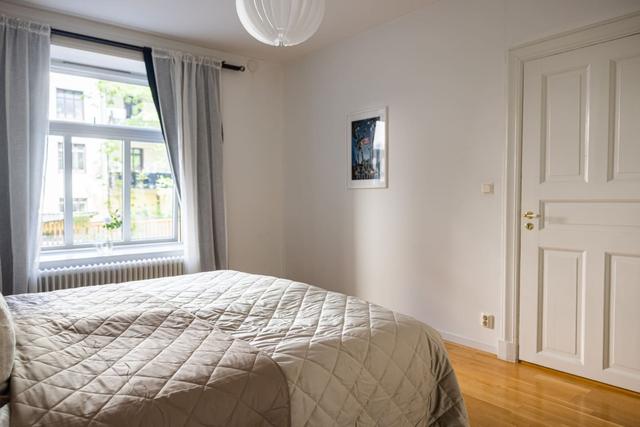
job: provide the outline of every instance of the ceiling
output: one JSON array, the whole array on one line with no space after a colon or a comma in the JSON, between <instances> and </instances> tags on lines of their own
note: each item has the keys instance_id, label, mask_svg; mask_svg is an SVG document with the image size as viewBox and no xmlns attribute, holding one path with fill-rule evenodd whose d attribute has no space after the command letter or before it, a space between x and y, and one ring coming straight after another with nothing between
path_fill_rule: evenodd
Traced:
<instances>
[{"instance_id":1,"label":"ceiling","mask_svg":"<svg viewBox=\"0 0 640 427\"><path fill-rule=\"evenodd\" d=\"M325 19L316 35L301 45L285 48L270 47L254 40L243 30L235 11L235 0L83 0L30 0L13 2L78 16L157 34L193 44L250 57L283 61L287 61L306 54L318 48L348 37L411 12L434 0L327 0Z\"/></svg>"}]
</instances>

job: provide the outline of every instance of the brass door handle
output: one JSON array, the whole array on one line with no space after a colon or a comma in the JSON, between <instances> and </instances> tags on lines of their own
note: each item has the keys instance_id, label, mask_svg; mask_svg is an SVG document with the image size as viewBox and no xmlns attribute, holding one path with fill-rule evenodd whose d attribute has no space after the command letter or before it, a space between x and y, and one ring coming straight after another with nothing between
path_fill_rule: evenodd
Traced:
<instances>
[{"instance_id":1,"label":"brass door handle","mask_svg":"<svg viewBox=\"0 0 640 427\"><path fill-rule=\"evenodd\" d=\"M530 220L541 217L540 216L540 215L535 213L531 211L525 211L522 216L524 219L528 219Z\"/></svg>"}]
</instances>

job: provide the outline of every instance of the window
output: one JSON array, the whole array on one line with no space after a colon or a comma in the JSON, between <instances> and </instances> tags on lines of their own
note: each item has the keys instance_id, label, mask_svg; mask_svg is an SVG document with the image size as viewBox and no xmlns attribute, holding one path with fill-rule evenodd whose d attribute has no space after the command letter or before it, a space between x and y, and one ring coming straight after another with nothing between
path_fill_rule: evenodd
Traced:
<instances>
[{"instance_id":1,"label":"window","mask_svg":"<svg viewBox=\"0 0 640 427\"><path fill-rule=\"evenodd\" d=\"M87 198L74 198L73 201L73 212L82 212L86 211L87 202ZM64 202L65 204L64 198L60 198L59 201L59 208L60 212L64 212Z\"/></svg>"},{"instance_id":2,"label":"window","mask_svg":"<svg viewBox=\"0 0 640 427\"><path fill-rule=\"evenodd\" d=\"M73 56L76 49L64 48L52 45L50 126L42 210L42 248L47 250L89 247L109 239L117 245L122 244L177 241L178 231L177 199L167 153L142 61L83 51ZM115 218L122 222L121 226L109 231L104 226ZM88 61L87 65L79 64L78 58ZM72 54L71 58L60 57Z\"/></svg>"},{"instance_id":3,"label":"window","mask_svg":"<svg viewBox=\"0 0 640 427\"><path fill-rule=\"evenodd\" d=\"M142 172L144 168L144 148L134 147L132 149L132 170L138 172Z\"/></svg>"},{"instance_id":4,"label":"window","mask_svg":"<svg viewBox=\"0 0 640 427\"><path fill-rule=\"evenodd\" d=\"M58 159L58 169L61 171L65 170L64 169L64 143L62 142L58 142L58 149L57 153Z\"/></svg>"},{"instance_id":5,"label":"window","mask_svg":"<svg viewBox=\"0 0 640 427\"><path fill-rule=\"evenodd\" d=\"M56 90L56 117L61 119L74 120L83 120L84 114L83 92L79 90L59 89Z\"/></svg>"},{"instance_id":6,"label":"window","mask_svg":"<svg viewBox=\"0 0 640 427\"><path fill-rule=\"evenodd\" d=\"M73 144L72 151L72 164L73 170L85 171L85 148L84 144ZM64 143L59 141L57 154L58 162L58 169L62 171L64 168Z\"/></svg>"},{"instance_id":7,"label":"window","mask_svg":"<svg viewBox=\"0 0 640 427\"><path fill-rule=\"evenodd\" d=\"M74 143L72 147L72 164L74 170L85 171L85 144L78 144Z\"/></svg>"}]
</instances>

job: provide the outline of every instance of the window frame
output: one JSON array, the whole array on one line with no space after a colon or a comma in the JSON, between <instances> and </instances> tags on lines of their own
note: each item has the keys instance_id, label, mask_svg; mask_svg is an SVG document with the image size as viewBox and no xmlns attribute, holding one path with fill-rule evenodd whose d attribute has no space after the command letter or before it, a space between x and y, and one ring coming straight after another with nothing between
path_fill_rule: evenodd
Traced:
<instances>
[{"instance_id":1,"label":"window frame","mask_svg":"<svg viewBox=\"0 0 640 427\"><path fill-rule=\"evenodd\" d=\"M172 199L173 220L171 237L159 239L132 239L131 224L131 189L132 173L131 142L153 143L166 144L161 129L143 128L128 126L101 124L95 124L66 120L49 120L49 135L61 137L63 141L64 169L64 245L52 246L41 246L40 251L50 253L81 249L94 248L96 243L74 244L73 215L73 194L72 190L73 172L73 138L91 138L122 141L123 153L123 179L122 240L113 242L114 246L129 247L137 245L146 247L150 245L180 243L179 232L179 203L175 187ZM79 67L78 64L66 64L52 61L50 72L89 77L131 84L149 85L146 75L128 74L124 77L122 71L96 68L87 71L88 66Z\"/></svg>"}]
</instances>

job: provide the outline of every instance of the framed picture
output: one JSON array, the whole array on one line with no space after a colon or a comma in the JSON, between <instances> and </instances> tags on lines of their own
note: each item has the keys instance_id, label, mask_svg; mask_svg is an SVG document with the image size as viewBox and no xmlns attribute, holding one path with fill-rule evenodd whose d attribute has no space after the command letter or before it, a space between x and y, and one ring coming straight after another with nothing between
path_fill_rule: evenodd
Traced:
<instances>
[{"instance_id":1,"label":"framed picture","mask_svg":"<svg viewBox=\"0 0 640 427\"><path fill-rule=\"evenodd\" d=\"M348 177L347 184L348 188L387 188L387 154L388 134L387 107L362 111L348 115L347 126Z\"/></svg>"}]
</instances>

